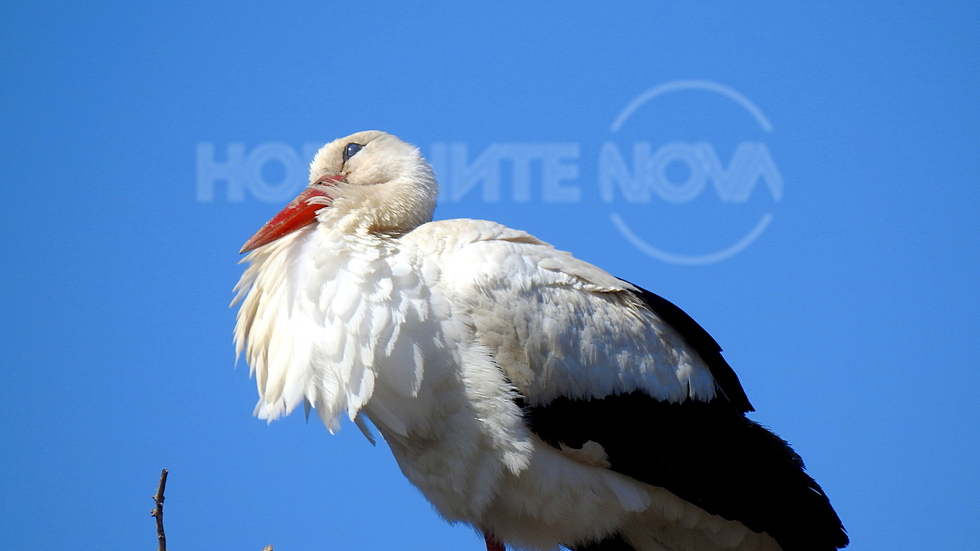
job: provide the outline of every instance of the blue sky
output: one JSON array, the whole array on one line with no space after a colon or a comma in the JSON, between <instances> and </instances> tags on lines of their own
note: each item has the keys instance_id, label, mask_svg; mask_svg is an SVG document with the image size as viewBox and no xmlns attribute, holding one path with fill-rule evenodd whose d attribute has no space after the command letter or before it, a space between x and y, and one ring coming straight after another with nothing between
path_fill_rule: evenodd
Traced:
<instances>
[{"instance_id":1,"label":"blue sky","mask_svg":"<svg viewBox=\"0 0 980 551\"><path fill-rule=\"evenodd\" d=\"M980 520L978 353L980 249L980 92L978 14L975 6L729 4L690 2L675 7L620 3L563 7L506 3L421 7L391 3L235 3L42 5L3 3L0 21L0 216L1 240L0 540L10 549L153 549L156 544L150 510L160 468L170 469L166 518L170 548L298 551L321 549L482 549L473 531L444 523L402 477L383 443L373 448L350 423L336 437L300 414L268 425L250 416L257 395L245 365L235 368L230 303L242 243L283 205L308 162L305 147L369 128L389 131L445 160L439 218L487 218L520 228L680 304L720 342L758 411L752 416L792 443L830 496L858 550L973 549ZM615 150L639 186L632 200L602 162L602 148ZM768 215L768 222L742 249L715 261L690 266L649 255L651 248L682 258L710 257L746 239ZM612 125L628 105L663 85L671 89L639 105L615 132ZM201 164L237 170L234 183L202 177ZM731 169L743 143L751 153L742 172ZM748 194L737 201L719 191L740 186ZM515 171L520 154L530 159L524 179ZM705 169L709 150L723 172Z\"/></svg>"}]
</instances>

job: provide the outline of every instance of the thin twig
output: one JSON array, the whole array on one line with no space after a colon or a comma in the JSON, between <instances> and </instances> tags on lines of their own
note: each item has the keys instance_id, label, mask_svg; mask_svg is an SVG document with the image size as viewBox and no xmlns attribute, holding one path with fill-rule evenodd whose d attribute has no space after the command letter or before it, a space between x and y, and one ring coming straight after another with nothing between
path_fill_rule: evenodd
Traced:
<instances>
[{"instance_id":1,"label":"thin twig","mask_svg":"<svg viewBox=\"0 0 980 551\"><path fill-rule=\"evenodd\" d=\"M161 475L157 493L155 496L152 496L156 506L151 512L151 516L155 517L156 521L159 546L158 551L166 551L166 539L163 522L163 512L164 494L168 473L168 469L163 469Z\"/></svg>"}]
</instances>

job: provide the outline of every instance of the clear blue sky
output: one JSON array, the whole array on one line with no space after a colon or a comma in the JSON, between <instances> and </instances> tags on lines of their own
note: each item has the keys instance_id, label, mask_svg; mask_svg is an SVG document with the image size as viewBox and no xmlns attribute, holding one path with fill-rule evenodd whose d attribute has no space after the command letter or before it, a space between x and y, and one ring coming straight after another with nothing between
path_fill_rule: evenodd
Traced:
<instances>
[{"instance_id":1,"label":"clear blue sky","mask_svg":"<svg viewBox=\"0 0 980 551\"><path fill-rule=\"evenodd\" d=\"M793 443L831 498L858 550L975 549L980 516L980 374L978 364L980 245L980 38L976 5L904 6L687 3L675 8L619 3L564 9L519 3L431 8L380 2L305 3L40 6L3 3L0 16L0 347L0 543L5 549L156 549L150 502L161 467L171 469L166 516L170 548L299 551L338 549L479 550L483 544L468 528L446 525L403 479L383 442L373 448L349 422L336 437L300 413L269 425L250 416L257 395L243 363L234 368L232 289L240 273L238 249L286 200L303 176L310 146L361 130L384 129L420 146L439 166L446 192L435 216L493 219L530 232L676 302L719 340L758 411L752 417ZM617 128L614 124L632 102L639 102Z\"/></svg>"}]
</instances>

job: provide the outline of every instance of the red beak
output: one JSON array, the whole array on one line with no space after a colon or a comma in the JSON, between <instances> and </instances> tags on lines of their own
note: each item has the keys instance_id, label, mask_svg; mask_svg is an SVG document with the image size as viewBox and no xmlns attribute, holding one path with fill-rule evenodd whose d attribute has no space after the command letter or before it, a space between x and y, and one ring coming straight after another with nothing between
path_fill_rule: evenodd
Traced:
<instances>
[{"instance_id":1,"label":"red beak","mask_svg":"<svg viewBox=\"0 0 980 551\"><path fill-rule=\"evenodd\" d=\"M327 184L341 180L340 176L322 178L317 182L309 186L268 222L246 242L240 250L240 254L248 252L279 239L314 222L316 218L316 213L326 206L321 203L310 204L310 200L317 197L331 197L326 192Z\"/></svg>"}]
</instances>

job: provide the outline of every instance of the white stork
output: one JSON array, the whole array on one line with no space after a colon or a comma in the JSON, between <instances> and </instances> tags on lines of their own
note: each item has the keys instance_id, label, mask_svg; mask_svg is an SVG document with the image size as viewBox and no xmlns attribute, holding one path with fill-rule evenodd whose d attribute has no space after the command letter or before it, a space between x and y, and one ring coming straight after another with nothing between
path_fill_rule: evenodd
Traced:
<instances>
[{"instance_id":1,"label":"white stork","mask_svg":"<svg viewBox=\"0 0 980 551\"><path fill-rule=\"evenodd\" d=\"M367 130L324 145L311 164L310 185L242 247L248 266L237 286L236 349L244 352L261 395L254 413L271 421L301 405L314 409L332 432L345 414L371 438L363 418L370 419L390 447L402 471L446 520L470 524L484 535L488 549L554 550L563 545L576 551L723 550L830 551L847 545L848 537L822 489L805 473L801 458L780 438L744 416L753 409L715 340L675 305L527 234L492 222L466 219L430 222L439 189L430 166L414 147L387 133Z\"/></svg>"}]
</instances>

